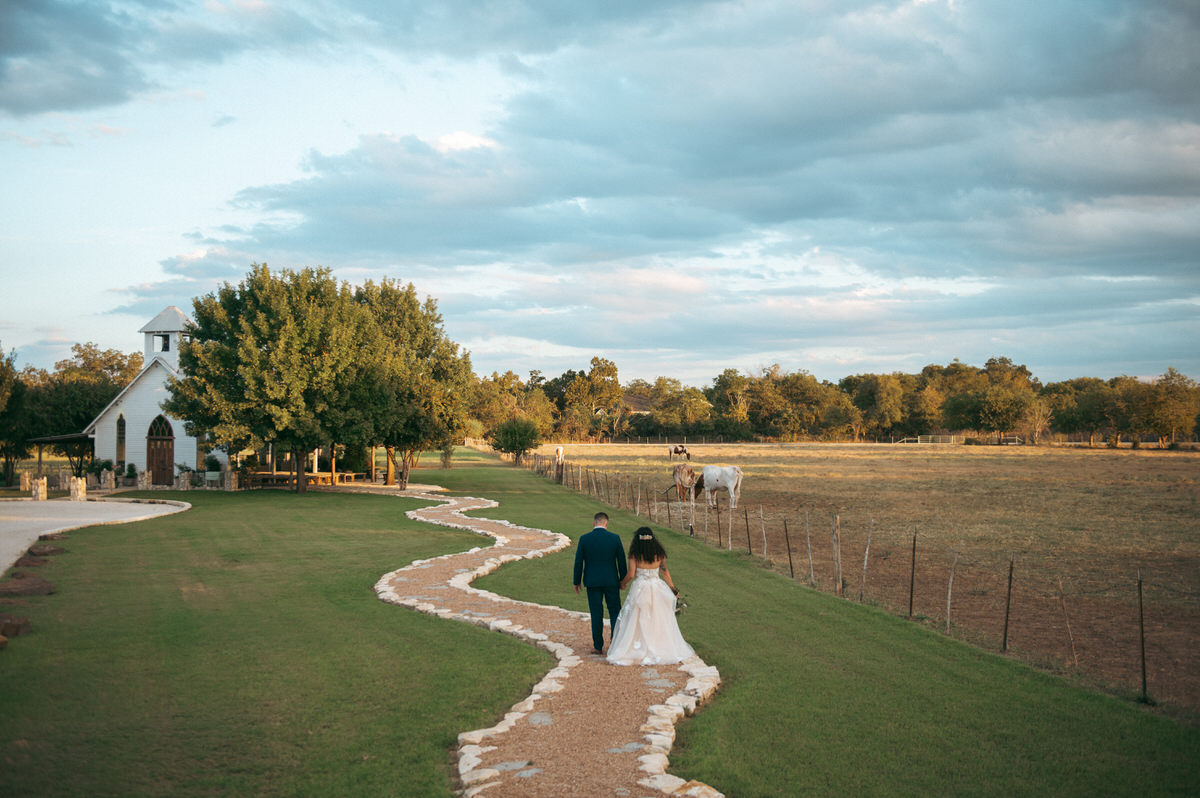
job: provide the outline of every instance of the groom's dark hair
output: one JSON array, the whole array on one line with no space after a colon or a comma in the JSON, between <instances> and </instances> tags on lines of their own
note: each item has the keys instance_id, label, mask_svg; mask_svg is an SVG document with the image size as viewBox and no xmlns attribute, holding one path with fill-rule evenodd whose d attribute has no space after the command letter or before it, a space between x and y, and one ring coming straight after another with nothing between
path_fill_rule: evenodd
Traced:
<instances>
[{"instance_id":1,"label":"groom's dark hair","mask_svg":"<svg viewBox=\"0 0 1200 798\"><path fill-rule=\"evenodd\" d=\"M606 513L602 512L597 512L594 517L594 523L598 524L602 521L607 522L609 518Z\"/></svg>"}]
</instances>

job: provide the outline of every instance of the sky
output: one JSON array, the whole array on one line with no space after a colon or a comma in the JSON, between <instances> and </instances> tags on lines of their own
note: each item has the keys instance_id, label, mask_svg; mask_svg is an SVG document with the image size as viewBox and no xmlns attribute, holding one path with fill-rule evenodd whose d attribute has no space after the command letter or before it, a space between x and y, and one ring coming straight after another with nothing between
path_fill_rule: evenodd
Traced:
<instances>
[{"instance_id":1,"label":"sky","mask_svg":"<svg viewBox=\"0 0 1200 798\"><path fill-rule=\"evenodd\" d=\"M703 388L728 367L753 375L774 364L832 381L860 373L917 372L926 365L1009 357L1046 383L1076 377L1157 376L1171 367L1200 380L1200 5L1194 0L912 0L905 2L610 0L602 3L555 0L91 2L0 0L0 346L22 365L50 368L78 342L140 352L139 328L169 304L190 312L193 299L242 280L255 262L277 269L323 266L347 282L395 278L436 299L448 335L469 351L476 373L585 370L594 355L616 362L622 382L666 376Z\"/></svg>"}]
</instances>

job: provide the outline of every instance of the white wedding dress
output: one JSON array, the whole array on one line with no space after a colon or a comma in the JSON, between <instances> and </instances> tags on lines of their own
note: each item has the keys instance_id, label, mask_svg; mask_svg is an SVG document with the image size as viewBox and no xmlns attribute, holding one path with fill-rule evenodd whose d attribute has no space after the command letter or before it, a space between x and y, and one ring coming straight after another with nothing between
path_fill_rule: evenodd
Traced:
<instances>
[{"instance_id":1,"label":"white wedding dress","mask_svg":"<svg viewBox=\"0 0 1200 798\"><path fill-rule=\"evenodd\" d=\"M675 616L676 598L672 591L659 575L659 569L639 567L630 585L626 599L618 615L615 633L606 656L609 663L617 665L654 665L679 663L694 655L694 651L681 635Z\"/></svg>"}]
</instances>

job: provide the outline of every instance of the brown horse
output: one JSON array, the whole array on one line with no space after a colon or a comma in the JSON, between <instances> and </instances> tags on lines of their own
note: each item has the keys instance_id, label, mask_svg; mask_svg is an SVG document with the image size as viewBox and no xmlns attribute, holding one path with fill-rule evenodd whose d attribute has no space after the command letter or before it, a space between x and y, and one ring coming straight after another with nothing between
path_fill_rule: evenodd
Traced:
<instances>
[{"instance_id":1,"label":"brown horse","mask_svg":"<svg viewBox=\"0 0 1200 798\"><path fill-rule=\"evenodd\" d=\"M673 459L674 456L678 455L684 457L690 461L690 453L685 444L679 444L669 448L669 459Z\"/></svg>"}]
</instances>

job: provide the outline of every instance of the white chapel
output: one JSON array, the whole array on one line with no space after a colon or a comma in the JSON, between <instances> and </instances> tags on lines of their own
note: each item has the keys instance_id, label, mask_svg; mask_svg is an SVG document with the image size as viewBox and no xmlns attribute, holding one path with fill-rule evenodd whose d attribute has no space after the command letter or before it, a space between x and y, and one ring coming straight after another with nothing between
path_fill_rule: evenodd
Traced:
<instances>
[{"instance_id":1,"label":"white chapel","mask_svg":"<svg viewBox=\"0 0 1200 798\"><path fill-rule=\"evenodd\" d=\"M179 345L191 321L177 306L169 306L139 330L144 336L144 365L142 370L83 431L93 438L95 459L111 459L118 469L125 469L130 462L140 471L149 471L151 484L172 485L178 462L197 469L201 455L196 439L186 434L184 423L166 414L159 405L168 397L167 378L180 376L178 359Z\"/></svg>"}]
</instances>

